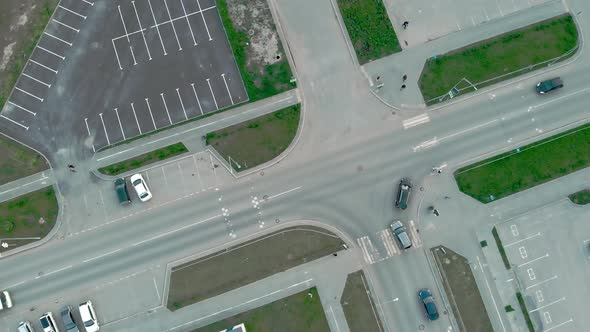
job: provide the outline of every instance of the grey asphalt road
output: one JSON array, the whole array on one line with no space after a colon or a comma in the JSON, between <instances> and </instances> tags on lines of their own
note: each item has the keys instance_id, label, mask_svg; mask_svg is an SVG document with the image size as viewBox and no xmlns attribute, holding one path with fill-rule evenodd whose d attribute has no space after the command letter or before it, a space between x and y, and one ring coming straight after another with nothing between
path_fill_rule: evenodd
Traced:
<instances>
[{"instance_id":1,"label":"grey asphalt road","mask_svg":"<svg viewBox=\"0 0 590 332\"><path fill-rule=\"evenodd\" d=\"M434 324L427 322L415 297L416 290L425 287L433 289L441 307L446 309L437 278L431 271L423 250L442 243L467 256L471 263L482 257L475 231L481 226L497 222L492 213L537 207L536 196L516 201L504 200L501 209L497 205L483 206L459 193L448 172L440 176L430 175L431 166L447 163L451 169L481 155L528 141L586 120L585 107L589 91L585 83L588 64L585 52L572 64L540 76L510 83L445 108L424 113L392 110L378 102L367 89L365 79L351 60L337 23L322 14L332 10L329 1L300 3L279 0L274 2L298 70L299 91L304 99L305 123L300 140L294 150L276 166L237 180L223 181L194 195L184 191L175 198L170 188L165 189L166 200L159 200L159 186L152 186L155 202L142 205L136 202L128 214L114 216L95 214L87 216L80 199L89 187L102 186L81 172L74 181L56 171L56 177L65 191L65 215L76 229L69 234L63 230L46 245L22 254L1 259L2 287L12 289L16 307L0 318L1 326L12 326L23 317L33 320L44 310L57 310L62 303L77 303L89 297L101 305L96 309L106 331L156 331L177 326L182 331L242 310L234 305L268 294L262 302L286 295L272 290L294 290L311 284L304 268L246 288L236 294L236 304L228 305L227 298L213 299L171 314L161 307L166 265L171 261L218 248L292 221L313 220L335 227L350 237L356 262L367 270L386 331L409 331L422 328L431 331L447 331L454 321L447 314ZM414 222L423 246L407 253L391 254L380 236L393 219ZM485 285L488 276L476 273L488 312L497 331L512 330ZM408 210L402 212L391 206L397 183L404 176L414 179L415 191ZM567 88L541 99L531 91L536 81L556 74L565 79ZM357 240L367 236L382 259L367 262ZM569 290L567 305L581 303L588 294ZM575 315L576 325L557 326L562 330L587 324L585 316ZM269 198L258 211L252 204L252 195ZM434 217L424 208L432 203L440 207L441 217ZM342 271L325 270L325 277L341 278ZM88 205L99 204L102 198L88 195ZM135 285L144 292L128 292ZM571 3L572 8L586 8L577 3ZM558 311L553 317L566 319ZM570 273L585 273L576 269Z\"/></svg>"}]
</instances>

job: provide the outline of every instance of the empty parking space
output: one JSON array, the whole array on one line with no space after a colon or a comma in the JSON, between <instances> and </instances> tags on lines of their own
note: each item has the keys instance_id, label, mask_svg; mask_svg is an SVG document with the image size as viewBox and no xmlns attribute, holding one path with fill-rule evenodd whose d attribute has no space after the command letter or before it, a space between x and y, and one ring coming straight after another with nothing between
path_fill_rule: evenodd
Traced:
<instances>
[{"instance_id":1,"label":"empty parking space","mask_svg":"<svg viewBox=\"0 0 590 332\"><path fill-rule=\"evenodd\" d=\"M553 330L577 330L588 323L581 308L585 298L590 294L590 289L585 283L590 274L590 260L588 248L583 239L584 233L590 234L590 228L582 222L589 216L584 211L572 208L568 202L563 202L524 215L504 223L497 227L516 278L507 281L515 283L525 299L529 313L536 327L540 330L548 331Z\"/></svg>"}]
</instances>

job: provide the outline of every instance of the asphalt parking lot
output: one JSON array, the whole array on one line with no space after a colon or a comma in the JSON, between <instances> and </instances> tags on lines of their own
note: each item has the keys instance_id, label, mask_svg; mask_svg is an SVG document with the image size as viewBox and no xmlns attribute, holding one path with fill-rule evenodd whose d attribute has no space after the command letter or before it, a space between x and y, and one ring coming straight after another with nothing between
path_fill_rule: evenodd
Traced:
<instances>
[{"instance_id":1,"label":"asphalt parking lot","mask_svg":"<svg viewBox=\"0 0 590 332\"><path fill-rule=\"evenodd\" d=\"M585 310L585 300L590 294L590 289L587 280L590 275L590 252L587 247L590 242L590 225L587 224L588 210L572 204L567 200L562 200L556 204L528 213L497 226L498 230L516 277L507 281L516 283L526 301L528 311L537 331L583 331L589 322Z\"/></svg>"},{"instance_id":2,"label":"asphalt parking lot","mask_svg":"<svg viewBox=\"0 0 590 332\"><path fill-rule=\"evenodd\" d=\"M49 22L15 86L13 91L0 115L1 118L24 130L29 130L29 124L38 112L42 112L42 105L60 72L63 63L74 44L81 30L85 28L85 21L92 12L94 5L94 1L78 0L62 0L57 7L53 16Z\"/></svg>"}]
</instances>

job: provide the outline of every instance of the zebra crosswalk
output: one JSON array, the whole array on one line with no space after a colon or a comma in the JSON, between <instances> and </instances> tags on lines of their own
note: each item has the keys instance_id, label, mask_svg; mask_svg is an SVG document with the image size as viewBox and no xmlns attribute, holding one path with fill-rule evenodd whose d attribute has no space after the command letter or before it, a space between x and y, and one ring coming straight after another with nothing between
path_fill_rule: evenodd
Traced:
<instances>
[{"instance_id":1,"label":"zebra crosswalk","mask_svg":"<svg viewBox=\"0 0 590 332\"><path fill-rule=\"evenodd\" d=\"M373 264L401 254L402 251L395 237L389 228L386 228L375 233L374 237L369 235L357 238L357 242L363 254L363 258L368 265ZM419 232L414 221L412 220L406 223L406 229L409 235L413 245L409 250L413 248L419 248L423 246L423 242L419 235Z\"/></svg>"}]
</instances>

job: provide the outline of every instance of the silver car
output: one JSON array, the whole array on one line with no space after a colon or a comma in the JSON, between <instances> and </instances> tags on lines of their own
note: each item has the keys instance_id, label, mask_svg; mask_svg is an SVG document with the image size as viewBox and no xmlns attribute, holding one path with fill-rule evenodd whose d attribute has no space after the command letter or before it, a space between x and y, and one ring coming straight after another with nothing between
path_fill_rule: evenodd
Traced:
<instances>
[{"instance_id":1,"label":"silver car","mask_svg":"<svg viewBox=\"0 0 590 332\"><path fill-rule=\"evenodd\" d=\"M403 225L401 221L397 221L393 223L390 226L392 232L395 236L403 249L407 249L411 247L412 247L412 243L406 231L406 229Z\"/></svg>"}]
</instances>

